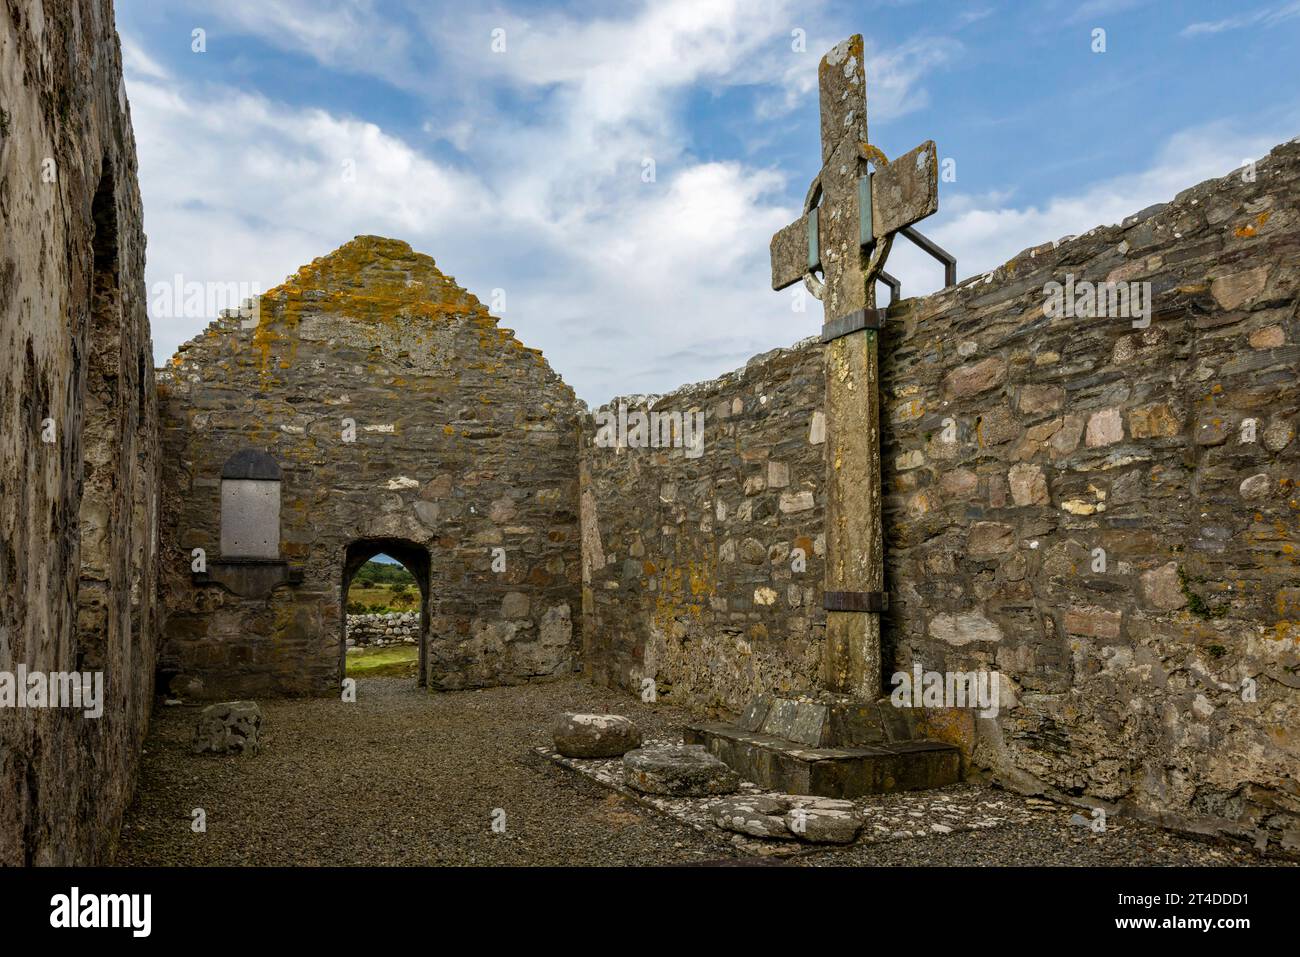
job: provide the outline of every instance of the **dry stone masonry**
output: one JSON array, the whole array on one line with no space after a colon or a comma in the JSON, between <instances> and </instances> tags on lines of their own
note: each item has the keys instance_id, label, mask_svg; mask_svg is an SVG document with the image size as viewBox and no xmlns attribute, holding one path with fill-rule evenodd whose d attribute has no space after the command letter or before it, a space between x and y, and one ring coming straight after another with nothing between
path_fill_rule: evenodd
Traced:
<instances>
[{"instance_id":1,"label":"dry stone masonry","mask_svg":"<svg viewBox=\"0 0 1300 957\"><path fill-rule=\"evenodd\" d=\"M421 631L421 616L419 612L392 612L368 614L350 614L346 616L347 646L381 646L395 644L417 645Z\"/></svg>"},{"instance_id":2,"label":"dry stone masonry","mask_svg":"<svg viewBox=\"0 0 1300 957\"><path fill-rule=\"evenodd\" d=\"M1235 174L1202 184L1121 223L1025 251L1002 267L939 294L892 307L881 341L885 561L890 607L884 618L884 670L999 671L1004 695L998 717L950 729L973 765L1024 791L1083 797L1174 825L1299 848L1300 598L1298 475L1300 231L1300 144L1293 141L1259 162L1254 180ZM660 696L711 712L739 712L753 694L813 688L824 635L824 424L820 344L812 339L754 359L741 371L652 400L653 408L705 411L704 455L690 460L680 450L583 447L584 657L591 676L639 692L651 681ZM1075 280L1152 283L1151 319L1046 316L1044 285Z\"/></svg>"}]
</instances>

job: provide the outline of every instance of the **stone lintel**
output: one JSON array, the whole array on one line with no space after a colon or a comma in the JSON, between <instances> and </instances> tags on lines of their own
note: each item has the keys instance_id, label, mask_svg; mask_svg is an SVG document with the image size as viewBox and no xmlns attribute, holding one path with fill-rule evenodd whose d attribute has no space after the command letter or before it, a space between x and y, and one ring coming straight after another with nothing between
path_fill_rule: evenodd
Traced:
<instances>
[{"instance_id":1,"label":"stone lintel","mask_svg":"<svg viewBox=\"0 0 1300 957\"><path fill-rule=\"evenodd\" d=\"M243 597L254 598L264 597L281 585L298 585L304 580L302 568L291 567L286 560L225 560L208 561L206 572L193 572L192 577L195 584L218 584L233 594Z\"/></svg>"}]
</instances>

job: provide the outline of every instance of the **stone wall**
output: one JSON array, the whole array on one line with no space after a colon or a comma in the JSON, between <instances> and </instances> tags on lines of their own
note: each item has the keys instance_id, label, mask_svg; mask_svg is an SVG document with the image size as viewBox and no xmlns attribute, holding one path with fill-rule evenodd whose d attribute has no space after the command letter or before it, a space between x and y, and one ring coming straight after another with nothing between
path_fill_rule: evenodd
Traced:
<instances>
[{"instance_id":1,"label":"stone wall","mask_svg":"<svg viewBox=\"0 0 1300 957\"><path fill-rule=\"evenodd\" d=\"M657 695L713 710L739 710L756 689L801 689L815 685L825 625L820 603L824 548L822 497L825 426L820 351L810 339L795 348L758 356L739 372L662 397L622 397L601 408L631 418L635 411L704 412L703 454L691 458L686 448L597 447L594 420L588 423L583 456L584 660L597 680L639 689L644 678L656 681Z\"/></svg>"},{"instance_id":2,"label":"stone wall","mask_svg":"<svg viewBox=\"0 0 1300 957\"><path fill-rule=\"evenodd\" d=\"M173 690L192 697L338 693L343 657L343 603L350 574L381 550L404 562L420 581L428 619L427 682L435 688L457 688L530 680L572 670L575 644L572 619L579 595L576 400L538 351L526 348L474 298L403 242L360 236L261 297L258 314L225 316L180 350L160 379L163 412L166 639L161 668ZM244 449L266 453L279 473L279 520L248 522L240 534L278 528L278 558L228 561L222 554L223 470ZM194 569L195 549L202 549L207 571Z\"/></svg>"},{"instance_id":3,"label":"stone wall","mask_svg":"<svg viewBox=\"0 0 1300 957\"><path fill-rule=\"evenodd\" d=\"M149 716L158 625L156 600L158 455L151 347L143 277L145 250L135 152L112 5L106 0L68 0L59 4L0 4L0 356L0 625L0 671L103 671L105 710L97 720L78 710L0 708L0 865L99 863L108 860L135 781L137 759Z\"/></svg>"},{"instance_id":4,"label":"stone wall","mask_svg":"<svg viewBox=\"0 0 1300 957\"><path fill-rule=\"evenodd\" d=\"M996 668L1004 680L1004 709L965 744L974 764L1014 787L1084 800L1186 827L1300 848L1300 597L1297 415L1300 411L1300 210L1300 143L1276 148L1254 171L1204 183L1116 225L1026 251L996 271L893 309L881 342L887 587L891 604L884 623L886 667L958 671ZM814 340L753 360L742 372L658 399L655 407L706 410L705 454L594 447L590 422L583 449L584 629L587 667L596 678L635 689L652 677L661 694L698 708L736 711L754 691L806 687L815 681L820 650L823 396L819 344ZM1150 282L1152 319L1046 317L1044 284L1077 281ZM790 558L797 546L809 554L802 574Z\"/></svg>"},{"instance_id":5,"label":"stone wall","mask_svg":"<svg viewBox=\"0 0 1300 957\"><path fill-rule=\"evenodd\" d=\"M417 644L420 633L420 612L391 612L390 613L350 614L346 616L346 636L349 646L356 645Z\"/></svg>"}]
</instances>

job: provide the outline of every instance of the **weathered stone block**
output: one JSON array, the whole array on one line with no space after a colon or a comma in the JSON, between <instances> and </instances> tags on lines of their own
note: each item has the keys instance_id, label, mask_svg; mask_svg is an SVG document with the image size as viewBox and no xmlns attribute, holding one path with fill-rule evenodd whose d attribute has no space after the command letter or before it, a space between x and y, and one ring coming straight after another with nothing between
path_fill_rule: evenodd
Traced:
<instances>
[{"instance_id":1,"label":"weathered stone block","mask_svg":"<svg viewBox=\"0 0 1300 957\"><path fill-rule=\"evenodd\" d=\"M624 755L625 782L632 788L645 793L675 796L704 796L734 792L740 783L736 773L702 746L688 744L684 745L655 745L636 749Z\"/></svg>"},{"instance_id":2,"label":"weathered stone block","mask_svg":"<svg viewBox=\"0 0 1300 957\"><path fill-rule=\"evenodd\" d=\"M1140 577L1143 593L1150 605L1158 609L1168 611L1180 609L1187 604L1187 598L1183 592L1177 562L1170 562L1145 572Z\"/></svg>"},{"instance_id":3,"label":"weathered stone block","mask_svg":"<svg viewBox=\"0 0 1300 957\"><path fill-rule=\"evenodd\" d=\"M982 560L998 557L1012 552L1016 546L1015 528L1004 524L992 522L978 522L971 526L967 541L967 552L973 559Z\"/></svg>"},{"instance_id":4,"label":"weathered stone block","mask_svg":"<svg viewBox=\"0 0 1300 957\"><path fill-rule=\"evenodd\" d=\"M196 724L191 750L195 753L231 754L256 754L260 747L260 736L262 716L259 706L254 701L234 701L209 705L203 709Z\"/></svg>"},{"instance_id":5,"label":"weathered stone block","mask_svg":"<svg viewBox=\"0 0 1300 957\"><path fill-rule=\"evenodd\" d=\"M1086 445L1090 447L1096 447L1115 443L1123 439L1123 425L1119 408L1108 408L1093 414L1089 419L1087 426Z\"/></svg>"},{"instance_id":6,"label":"weathered stone block","mask_svg":"<svg viewBox=\"0 0 1300 957\"><path fill-rule=\"evenodd\" d=\"M969 365L961 366L948 373L943 380L942 389L944 396L949 399L956 399L975 395L1001 385L1006 379L1006 363L1001 358L994 356Z\"/></svg>"},{"instance_id":7,"label":"weathered stone block","mask_svg":"<svg viewBox=\"0 0 1300 957\"><path fill-rule=\"evenodd\" d=\"M577 713L566 712L558 717L553 727L553 740L556 750L562 755L575 758L606 758L618 756L641 746L641 731L631 719L620 715Z\"/></svg>"}]
</instances>

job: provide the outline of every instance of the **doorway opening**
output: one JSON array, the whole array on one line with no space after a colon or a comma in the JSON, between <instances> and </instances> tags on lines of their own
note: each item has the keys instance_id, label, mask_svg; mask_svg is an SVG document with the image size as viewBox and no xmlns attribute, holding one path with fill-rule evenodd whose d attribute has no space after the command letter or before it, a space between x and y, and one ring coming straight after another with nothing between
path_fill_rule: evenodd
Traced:
<instances>
[{"instance_id":1,"label":"doorway opening","mask_svg":"<svg viewBox=\"0 0 1300 957\"><path fill-rule=\"evenodd\" d=\"M426 662L427 648L430 557L427 548L405 539L364 539L352 543L346 549L340 595L341 613L341 678L413 676L421 688L427 684Z\"/></svg>"}]
</instances>

